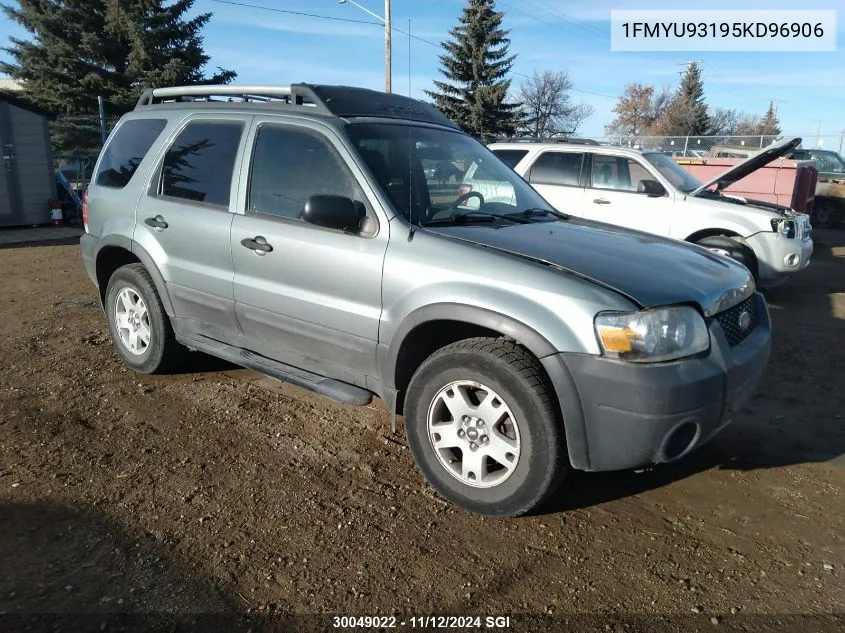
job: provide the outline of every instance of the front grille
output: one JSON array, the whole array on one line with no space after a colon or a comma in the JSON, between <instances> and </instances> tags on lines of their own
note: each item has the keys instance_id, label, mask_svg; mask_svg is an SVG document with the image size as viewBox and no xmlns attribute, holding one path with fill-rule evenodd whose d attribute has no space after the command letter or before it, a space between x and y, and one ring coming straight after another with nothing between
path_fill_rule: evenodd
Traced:
<instances>
[{"instance_id":1,"label":"front grille","mask_svg":"<svg viewBox=\"0 0 845 633\"><path fill-rule=\"evenodd\" d=\"M754 330L758 324L758 314L754 296L752 296L741 303L721 313L717 314L715 318L720 324L730 346L733 347L737 345L747 338ZM743 320L748 319L748 324L746 328L741 327L740 322L741 317ZM742 317L743 313L747 313L749 317Z\"/></svg>"}]
</instances>

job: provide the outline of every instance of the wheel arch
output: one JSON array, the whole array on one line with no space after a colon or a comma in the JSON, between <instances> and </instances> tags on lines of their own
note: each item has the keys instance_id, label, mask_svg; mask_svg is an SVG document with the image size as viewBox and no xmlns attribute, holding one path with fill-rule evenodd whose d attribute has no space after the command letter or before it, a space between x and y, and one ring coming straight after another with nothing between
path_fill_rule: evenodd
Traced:
<instances>
[{"instance_id":1,"label":"wheel arch","mask_svg":"<svg viewBox=\"0 0 845 633\"><path fill-rule=\"evenodd\" d=\"M96 277L102 306L105 304L105 295L109 280L116 270L125 265L132 263L141 263L146 268L153 280L157 292L167 315L172 317L174 313L172 302L167 291L166 283L160 271L147 251L142 247L132 240L121 236L112 236L103 240L97 253L95 264Z\"/></svg>"},{"instance_id":2,"label":"wheel arch","mask_svg":"<svg viewBox=\"0 0 845 633\"><path fill-rule=\"evenodd\" d=\"M701 239L709 237L717 237L721 236L732 237L743 237L737 232L729 229L719 228L709 228L705 229L699 230L685 238L685 241L694 243Z\"/></svg>"},{"instance_id":3,"label":"wheel arch","mask_svg":"<svg viewBox=\"0 0 845 633\"><path fill-rule=\"evenodd\" d=\"M388 387L396 394L394 408L397 413L402 413L404 405L404 395L411 378L422 362L438 349L457 341L481 336L511 339L523 346L538 359L556 353L554 346L542 335L531 327L511 317L483 308L462 304L447 303L429 305L418 309L407 316L398 327L389 346L379 345L379 367L383 378Z\"/></svg>"}]
</instances>

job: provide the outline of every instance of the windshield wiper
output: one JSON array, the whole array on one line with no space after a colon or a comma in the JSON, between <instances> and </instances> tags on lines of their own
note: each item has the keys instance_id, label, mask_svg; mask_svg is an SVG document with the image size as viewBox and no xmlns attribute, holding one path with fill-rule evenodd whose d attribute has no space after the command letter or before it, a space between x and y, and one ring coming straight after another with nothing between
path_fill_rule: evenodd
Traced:
<instances>
[{"instance_id":1,"label":"windshield wiper","mask_svg":"<svg viewBox=\"0 0 845 633\"><path fill-rule=\"evenodd\" d=\"M548 209L538 208L530 208L519 212L504 214L504 216L512 219L515 218L527 218L547 216L553 216L559 219L564 220L569 219L569 215L561 212Z\"/></svg>"},{"instance_id":2,"label":"windshield wiper","mask_svg":"<svg viewBox=\"0 0 845 633\"><path fill-rule=\"evenodd\" d=\"M510 217L503 215L489 214L476 211L468 211L447 217L428 220L421 223L422 226L449 225L451 224L460 225L471 223L495 222L503 220L513 223L525 224L527 220Z\"/></svg>"}]
</instances>

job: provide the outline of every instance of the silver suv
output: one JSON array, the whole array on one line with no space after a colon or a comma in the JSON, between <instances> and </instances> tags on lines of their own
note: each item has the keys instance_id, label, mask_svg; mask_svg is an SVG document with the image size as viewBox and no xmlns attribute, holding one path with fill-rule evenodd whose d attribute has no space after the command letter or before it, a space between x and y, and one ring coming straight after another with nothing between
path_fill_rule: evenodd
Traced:
<instances>
[{"instance_id":1,"label":"silver suv","mask_svg":"<svg viewBox=\"0 0 845 633\"><path fill-rule=\"evenodd\" d=\"M526 513L552 495L571 468L594 471L631 468L678 459L713 436L756 387L770 355L770 319L767 307L744 266L699 247L567 216L557 211L487 148L455 127L429 103L357 88L297 84L289 86L198 86L149 90L113 130L99 159L87 195L81 257L99 291L115 349L127 367L146 374L174 367L188 350L199 350L344 402L363 406L377 394L395 416L402 413L411 454L433 488L449 501L484 515L509 516ZM461 176L471 167L514 195L507 201L485 201L479 192L463 190Z\"/></svg>"}]
</instances>

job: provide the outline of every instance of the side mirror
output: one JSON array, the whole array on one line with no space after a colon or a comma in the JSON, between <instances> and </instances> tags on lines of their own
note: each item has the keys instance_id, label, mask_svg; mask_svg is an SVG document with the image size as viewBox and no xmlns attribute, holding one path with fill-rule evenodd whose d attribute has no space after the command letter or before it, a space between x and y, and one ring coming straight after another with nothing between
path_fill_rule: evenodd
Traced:
<instances>
[{"instance_id":1,"label":"side mirror","mask_svg":"<svg viewBox=\"0 0 845 633\"><path fill-rule=\"evenodd\" d=\"M314 195L307 199L302 217L305 221L318 226L358 234L360 230L360 222L366 216L362 205L354 203L350 198L334 195Z\"/></svg>"},{"instance_id":2,"label":"side mirror","mask_svg":"<svg viewBox=\"0 0 845 633\"><path fill-rule=\"evenodd\" d=\"M666 190L658 181L650 179L640 180L637 187L637 192L645 194L651 197L658 197L666 195Z\"/></svg>"}]
</instances>

